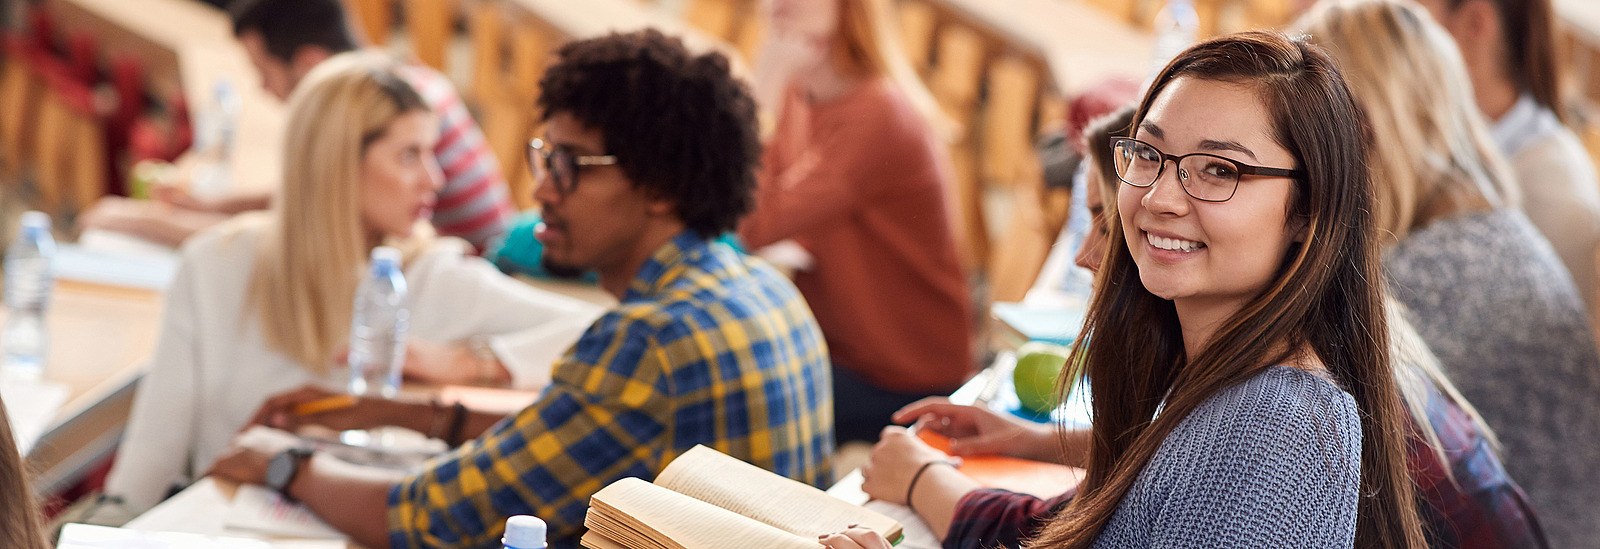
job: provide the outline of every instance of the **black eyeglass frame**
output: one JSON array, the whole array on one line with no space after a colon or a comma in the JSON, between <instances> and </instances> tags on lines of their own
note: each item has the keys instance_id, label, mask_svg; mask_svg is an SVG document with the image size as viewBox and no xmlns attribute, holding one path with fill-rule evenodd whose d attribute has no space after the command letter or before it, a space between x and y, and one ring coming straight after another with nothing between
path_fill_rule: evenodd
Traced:
<instances>
[{"instance_id":1,"label":"black eyeglass frame","mask_svg":"<svg viewBox=\"0 0 1600 549\"><path fill-rule=\"evenodd\" d=\"M529 169L537 179L541 170L548 171L559 193L563 196L570 195L576 188L581 168L591 166L609 166L618 164L618 158L614 155L573 155L558 147L551 147L547 150L547 142L540 138L534 138L529 141L526 159ZM551 164L558 154L570 164L560 168ZM563 169L570 174L571 181L564 181L568 176L561 175Z\"/></svg>"},{"instance_id":2,"label":"black eyeglass frame","mask_svg":"<svg viewBox=\"0 0 1600 549\"><path fill-rule=\"evenodd\" d=\"M1208 153L1191 153L1183 155L1174 155L1167 153L1148 143L1137 139L1125 137L1114 137L1109 140L1112 151L1114 168L1116 150L1119 145L1126 142L1144 146L1161 156L1158 169L1154 177L1148 182L1140 184L1129 181L1124 177L1122 168L1116 169L1118 179L1128 185L1140 188L1149 188L1164 174L1168 161L1179 168L1179 182L1185 193L1192 198L1205 202L1221 203L1231 199L1237 191L1239 182L1244 176L1285 177L1304 182L1308 174L1304 170L1276 168L1246 164L1232 159ZM1219 199L1209 199L1196 196L1191 192L1185 180L1180 162L1189 157L1204 157L1217 159L1229 163L1235 167L1236 176L1234 184L1227 197Z\"/></svg>"}]
</instances>

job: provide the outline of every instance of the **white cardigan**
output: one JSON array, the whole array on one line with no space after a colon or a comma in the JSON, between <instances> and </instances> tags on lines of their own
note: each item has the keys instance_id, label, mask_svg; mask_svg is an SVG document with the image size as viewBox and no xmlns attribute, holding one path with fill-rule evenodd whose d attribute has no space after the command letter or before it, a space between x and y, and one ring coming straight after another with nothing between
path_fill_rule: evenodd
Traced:
<instances>
[{"instance_id":1,"label":"white cardigan","mask_svg":"<svg viewBox=\"0 0 1600 549\"><path fill-rule=\"evenodd\" d=\"M247 290L255 259L255 240L265 224L227 224L193 237L182 249L180 269L167 294L161 334L149 368L139 385L128 426L105 492L123 497L130 511L140 512L159 502L173 483L187 483L210 466L267 397L312 381L343 386L348 370L336 370L320 377L285 355L267 348L255 312L245 310ZM463 255L464 242L445 238L405 267L411 313L409 339L451 343L475 336L488 336L489 346L512 373L514 386L527 388L548 384L551 365L604 310L598 306L533 288L501 274L483 259Z\"/></svg>"}]
</instances>

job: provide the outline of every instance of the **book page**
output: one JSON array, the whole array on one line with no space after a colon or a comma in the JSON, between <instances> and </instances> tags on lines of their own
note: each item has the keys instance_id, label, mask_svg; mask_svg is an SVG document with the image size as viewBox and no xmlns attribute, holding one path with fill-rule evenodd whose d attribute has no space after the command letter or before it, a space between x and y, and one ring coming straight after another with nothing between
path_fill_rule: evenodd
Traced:
<instances>
[{"instance_id":1,"label":"book page","mask_svg":"<svg viewBox=\"0 0 1600 549\"><path fill-rule=\"evenodd\" d=\"M611 484L593 496L584 526L617 545L628 547L659 547L671 549L742 549L753 547L780 549L817 549L820 545L813 539L808 540L642 480L630 477Z\"/></svg>"},{"instance_id":2,"label":"book page","mask_svg":"<svg viewBox=\"0 0 1600 549\"><path fill-rule=\"evenodd\" d=\"M274 491L257 485L241 485L236 492L224 521L224 527L285 537L341 540L347 538L343 534L325 523L304 506L287 501Z\"/></svg>"},{"instance_id":3,"label":"book page","mask_svg":"<svg viewBox=\"0 0 1600 549\"><path fill-rule=\"evenodd\" d=\"M773 526L806 539L815 539L820 535L842 531L853 523L878 532L891 541L899 541L902 528L895 520L841 500L806 484L783 477L704 446L697 446L672 461L656 480L656 484Z\"/></svg>"}]
</instances>

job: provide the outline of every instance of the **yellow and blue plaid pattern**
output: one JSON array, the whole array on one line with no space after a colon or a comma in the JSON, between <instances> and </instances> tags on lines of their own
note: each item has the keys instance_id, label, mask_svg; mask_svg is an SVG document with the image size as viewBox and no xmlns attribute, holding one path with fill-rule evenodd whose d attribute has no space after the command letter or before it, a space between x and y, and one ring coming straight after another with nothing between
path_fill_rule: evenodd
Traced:
<instances>
[{"instance_id":1,"label":"yellow and blue plaid pattern","mask_svg":"<svg viewBox=\"0 0 1600 549\"><path fill-rule=\"evenodd\" d=\"M686 232L658 250L641 270L618 307L594 323L555 368L552 384L537 402L398 484L389 494L389 526L391 547L498 547L505 517L527 513L547 521L551 548L576 547L589 498L602 487L625 476L653 479L670 460L700 443L788 477L820 487L830 484L833 443L830 366L821 332L794 286L764 263Z\"/></svg>"}]
</instances>

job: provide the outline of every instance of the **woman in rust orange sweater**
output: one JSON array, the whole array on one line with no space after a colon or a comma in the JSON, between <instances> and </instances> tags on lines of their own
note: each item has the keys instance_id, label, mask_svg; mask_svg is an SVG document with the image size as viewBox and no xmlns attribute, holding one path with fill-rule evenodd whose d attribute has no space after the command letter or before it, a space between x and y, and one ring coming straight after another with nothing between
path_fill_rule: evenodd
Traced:
<instances>
[{"instance_id":1,"label":"woman in rust orange sweater","mask_svg":"<svg viewBox=\"0 0 1600 549\"><path fill-rule=\"evenodd\" d=\"M756 207L738 233L752 250L788 240L800 245L811 258L793 277L822 327L834 363L835 417L839 439L875 441L894 410L927 395L947 394L959 386L973 370L972 307L963 269L957 255L950 192L954 175L935 125L941 120L937 106L890 41L886 3L881 0L777 0L771 5L769 38L759 59L755 88L758 101L779 118L766 150Z\"/></svg>"}]
</instances>

